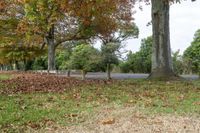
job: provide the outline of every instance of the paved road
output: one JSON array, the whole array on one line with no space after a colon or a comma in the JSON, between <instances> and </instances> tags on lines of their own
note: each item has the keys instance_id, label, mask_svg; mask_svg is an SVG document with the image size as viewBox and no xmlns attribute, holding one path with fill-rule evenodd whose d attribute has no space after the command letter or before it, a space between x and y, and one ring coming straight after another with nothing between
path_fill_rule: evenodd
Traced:
<instances>
[{"instance_id":1,"label":"paved road","mask_svg":"<svg viewBox=\"0 0 200 133\"><path fill-rule=\"evenodd\" d=\"M149 74L132 74L128 73L130 74L120 73L112 73L111 76L113 79L143 79L147 78ZM87 74L86 77L88 79L106 79L106 73L91 73L91 72ZM180 75L184 78L190 80L194 80L198 79L198 76L196 75ZM72 77L81 77L81 75L79 74L71 74Z\"/></svg>"}]
</instances>

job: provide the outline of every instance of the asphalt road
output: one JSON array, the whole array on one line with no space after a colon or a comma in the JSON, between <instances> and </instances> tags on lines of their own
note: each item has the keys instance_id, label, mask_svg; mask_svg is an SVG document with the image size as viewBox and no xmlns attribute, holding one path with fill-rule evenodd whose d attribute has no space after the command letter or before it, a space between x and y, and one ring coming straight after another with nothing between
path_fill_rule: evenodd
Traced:
<instances>
[{"instance_id":1,"label":"asphalt road","mask_svg":"<svg viewBox=\"0 0 200 133\"><path fill-rule=\"evenodd\" d=\"M111 75L112 79L143 79L147 78L149 74L133 74L127 73L129 74L123 73L112 73ZM86 78L89 79L106 79L106 73L93 73L89 72L88 74L87 72ZM198 75L181 75L181 77L182 77L189 80L194 80L198 79ZM76 77L81 78L81 75L79 74L71 74L71 77Z\"/></svg>"}]
</instances>

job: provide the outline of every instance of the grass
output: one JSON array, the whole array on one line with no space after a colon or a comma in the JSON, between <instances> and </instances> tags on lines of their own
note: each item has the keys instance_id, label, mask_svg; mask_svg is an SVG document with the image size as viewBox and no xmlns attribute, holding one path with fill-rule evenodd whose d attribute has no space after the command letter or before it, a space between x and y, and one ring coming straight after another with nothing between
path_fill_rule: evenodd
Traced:
<instances>
[{"instance_id":1,"label":"grass","mask_svg":"<svg viewBox=\"0 0 200 133\"><path fill-rule=\"evenodd\" d=\"M5 74L1 74L0 72L0 80L4 80L8 79L12 77L12 75Z\"/></svg>"},{"instance_id":2,"label":"grass","mask_svg":"<svg viewBox=\"0 0 200 133\"><path fill-rule=\"evenodd\" d=\"M82 86L69 90L64 93L45 93L23 94L16 94L10 95L0 94L0 130L8 132L16 131L21 132L27 129L27 127L31 127L35 129L39 129L47 127L47 121L51 122L55 125L67 126L81 123L88 120L91 116L95 115L96 111L101 109L104 106L110 106L114 105L126 107L135 107L139 111L145 114L166 114L189 115L196 115L200 116L200 81L177 81L169 82L159 81L137 80L123 80L125 81L120 81L114 84L99 86L101 85L86 86Z\"/></svg>"}]
</instances>

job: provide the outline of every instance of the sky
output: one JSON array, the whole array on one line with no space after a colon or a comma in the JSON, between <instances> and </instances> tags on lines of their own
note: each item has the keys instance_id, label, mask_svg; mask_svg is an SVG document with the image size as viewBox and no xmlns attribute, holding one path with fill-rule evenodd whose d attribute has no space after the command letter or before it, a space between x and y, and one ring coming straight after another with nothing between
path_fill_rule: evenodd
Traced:
<instances>
[{"instance_id":1,"label":"sky","mask_svg":"<svg viewBox=\"0 0 200 133\"><path fill-rule=\"evenodd\" d=\"M192 2L189 0L185 1L184 1L180 4L174 4L171 6L170 13L170 29L171 45L172 51L175 51L180 50L181 55L182 54L186 48L190 45L193 39L195 31L197 31L197 29L200 29L200 0L195 1L197 2ZM147 23L151 21L151 6L149 5L142 5L143 10L140 10L138 4L135 6L136 14L134 14L135 22L139 28L140 32L139 37L138 39L133 39L127 40L125 49L135 52L139 50L141 39L145 38L151 35L152 35L152 28L151 26L147 26Z\"/></svg>"}]
</instances>

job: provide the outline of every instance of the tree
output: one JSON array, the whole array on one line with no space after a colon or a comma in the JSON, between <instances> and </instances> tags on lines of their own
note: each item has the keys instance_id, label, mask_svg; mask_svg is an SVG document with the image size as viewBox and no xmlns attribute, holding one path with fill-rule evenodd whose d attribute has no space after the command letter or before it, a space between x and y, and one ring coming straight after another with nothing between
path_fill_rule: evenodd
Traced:
<instances>
[{"instance_id":1,"label":"tree","mask_svg":"<svg viewBox=\"0 0 200 133\"><path fill-rule=\"evenodd\" d=\"M101 60L101 58L98 50L88 44L83 44L78 46L74 49L74 50L70 58L69 64L70 68L77 69L82 71L82 79L84 80L86 75L88 71L90 71L95 68L97 67Z\"/></svg>"},{"instance_id":2,"label":"tree","mask_svg":"<svg viewBox=\"0 0 200 133\"><path fill-rule=\"evenodd\" d=\"M151 68L152 62L151 64L152 50L153 40L152 36L150 36L141 40L141 45L139 53L139 55L141 58L142 66L141 66L143 69L143 73L149 73L151 72Z\"/></svg>"},{"instance_id":3,"label":"tree","mask_svg":"<svg viewBox=\"0 0 200 133\"><path fill-rule=\"evenodd\" d=\"M40 39L37 35L31 37L31 40L30 38L26 38L26 34L19 32L20 25L24 24L21 21L24 16L25 11L24 10L23 5L20 1L12 0L5 0L1 2L0 3L1 7L0 5L1 10L0 15L0 47L1 55L0 59L2 64L8 64L10 65L15 64L16 68L19 69L18 64L23 61L25 67L27 63L32 58L33 58L40 55L45 51L43 50L42 50L36 45ZM21 31L25 30L27 28L25 27L21 27ZM23 68L26 70L26 67Z\"/></svg>"},{"instance_id":4,"label":"tree","mask_svg":"<svg viewBox=\"0 0 200 133\"><path fill-rule=\"evenodd\" d=\"M150 78L171 78L176 77L175 72L174 74L173 67L171 54L170 39L169 22L169 18L170 2L180 2L180 0L151 0L152 8L152 17L153 37L153 45L152 64L152 71L150 75ZM191 0L193 1L195 0Z\"/></svg>"},{"instance_id":5,"label":"tree","mask_svg":"<svg viewBox=\"0 0 200 133\"><path fill-rule=\"evenodd\" d=\"M24 1L25 8L26 14L25 20L29 19L28 20L28 27L33 24L33 28L34 33L41 34L41 35L48 47L48 70L55 70L55 50L57 46L64 42L78 39L89 38L97 33L102 32L106 33L116 28L117 23L113 21L108 21L111 19L105 19L109 16L113 16L114 19L115 14L119 14L119 9L126 11L126 7L133 1L131 0L123 0L125 1L117 0L116 1L110 0L86 0L82 1L78 0L31 0L27 1ZM96 25L96 22L105 22L101 24L105 24L110 27L105 30L99 30ZM121 16L126 17L123 13ZM105 25L100 26L104 27Z\"/></svg>"},{"instance_id":6,"label":"tree","mask_svg":"<svg viewBox=\"0 0 200 133\"><path fill-rule=\"evenodd\" d=\"M200 74L200 29L198 30L197 30L194 36L194 38L191 44L191 46L190 46L185 50L184 54L184 58L190 61L190 62L192 66L192 71L193 73L197 73Z\"/></svg>"},{"instance_id":7,"label":"tree","mask_svg":"<svg viewBox=\"0 0 200 133\"><path fill-rule=\"evenodd\" d=\"M65 44L61 45L59 52L57 52L56 61L56 65L57 69L62 70L68 70L67 75L69 78L71 73L69 64L70 58L71 54L72 56L73 49L77 46L82 44L81 42L83 41L70 41L72 42L63 43Z\"/></svg>"},{"instance_id":8,"label":"tree","mask_svg":"<svg viewBox=\"0 0 200 133\"><path fill-rule=\"evenodd\" d=\"M13 47L15 48L9 47L5 47L1 49L0 50L0 65L2 61L2 64L15 64L17 67L19 62L23 62L24 66L24 70L28 70L30 68L26 66L28 66L28 62L32 60L34 58L42 55L45 51L40 49L37 47L33 47L29 48L25 47ZM16 68L19 69L19 67Z\"/></svg>"},{"instance_id":9,"label":"tree","mask_svg":"<svg viewBox=\"0 0 200 133\"><path fill-rule=\"evenodd\" d=\"M19 21L17 25L17 30L21 35L26 37L26 43L22 43L29 45L36 41L34 44L40 44L43 49L46 44L48 48L48 70L55 70L55 49L61 44L68 41L82 39L88 39L98 34L98 33L105 34L109 33L117 29L118 22L126 19L130 19L131 14L129 12L133 4L133 0L115 0L117 1L109 0L86 0L82 1L78 0L17 0L19 1L11 0L12 1L6 0L1 3L0 11L8 10L9 13L13 9L6 5L11 5L22 11L19 17L19 13L16 12Z\"/></svg>"},{"instance_id":10,"label":"tree","mask_svg":"<svg viewBox=\"0 0 200 133\"><path fill-rule=\"evenodd\" d=\"M124 20L125 22L125 24L121 22L121 25L119 22L118 28L117 30L110 33L105 36L103 35L99 35L100 40L101 38L102 44L102 50L104 62L106 64L107 68L107 79L111 79L111 64L118 64L118 59L117 59L120 53L120 50L122 46L122 43L128 39L133 38L137 38L139 33L138 27L134 23L129 20ZM117 57L117 53L118 51L118 55Z\"/></svg>"},{"instance_id":11,"label":"tree","mask_svg":"<svg viewBox=\"0 0 200 133\"><path fill-rule=\"evenodd\" d=\"M111 79L111 65L114 64L118 64L119 62L117 53L118 49L119 51L120 45L119 43L110 43L112 42L105 44L107 45L102 45L101 47L102 61L103 63L101 64L105 64L107 72L107 79Z\"/></svg>"},{"instance_id":12,"label":"tree","mask_svg":"<svg viewBox=\"0 0 200 133\"><path fill-rule=\"evenodd\" d=\"M150 75L151 78L166 78L175 76L173 69L171 53L170 41L169 26L169 7L170 9L169 1L167 0L151 0L152 6L152 16L153 36L153 44L152 63L152 71Z\"/></svg>"},{"instance_id":13,"label":"tree","mask_svg":"<svg viewBox=\"0 0 200 133\"><path fill-rule=\"evenodd\" d=\"M95 34L94 38L100 40L104 46L102 46L102 49L110 49L111 48L110 44L114 44L113 49L115 46L115 50L119 50L121 46L117 49L115 44L120 44L128 39L132 38L136 38L138 35L138 29L134 22L132 9L135 1L133 0L114 0L116 1L110 0L104 0L96 2L99 3L102 3L97 6L97 12L95 12L95 16L91 22L92 28L95 33ZM107 57L103 56L104 62L107 68L107 78L109 79L111 78L110 74L111 69L111 65L108 60L113 57L108 57L110 55L116 54L117 51L113 51L113 53L105 53L105 52L110 50L104 50L102 54L106 54L108 59L104 59ZM105 46L105 45L109 45L110 46Z\"/></svg>"},{"instance_id":14,"label":"tree","mask_svg":"<svg viewBox=\"0 0 200 133\"><path fill-rule=\"evenodd\" d=\"M64 32L65 33L67 32L65 31L58 31L58 26L61 26L59 22L62 22L63 19L65 19L64 15L61 15L65 13L63 12L62 12L59 1L53 0L30 0L28 1L23 1L25 13L25 17L24 18L21 22L23 23L24 22L26 24L21 27L28 27L28 35L31 36L37 34L39 34L43 44L47 44L48 50L48 70L55 70L55 52L57 45L61 44L63 41L59 40L63 38L60 34ZM55 35L57 29L58 33L56 34ZM59 36L59 38L55 38L58 36ZM62 24L65 25L65 23ZM66 27L65 27L66 29L68 28Z\"/></svg>"},{"instance_id":15,"label":"tree","mask_svg":"<svg viewBox=\"0 0 200 133\"><path fill-rule=\"evenodd\" d=\"M102 45L101 49L103 56L103 62L106 66L107 75L107 79L111 79L111 65L114 64L118 64L118 58L120 55L120 50L122 47L122 43L131 38L137 38L139 33L138 27L136 26L134 22L132 22L133 17L132 19L130 16L126 18L121 18L121 20L120 20L117 19L112 21L117 21L118 24L116 30L114 30L105 34L105 33L98 34L98 38L102 41ZM130 13L129 9L126 13ZM110 28L108 27L103 27L106 28Z\"/></svg>"},{"instance_id":16,"label":"tree","mask_svg":"<svg viewBox=\"0 0 200 133\"><path fill-rule=\"evenodd\" d=\"M11 60L6 57L8 53L6 53L11 51L7 49L10 49L8 48L15 47L14 45L17 45L20 41L21 36L18 35L15 31L19 22L19 20L16 16L17 13L16 10L15 6L13 6L13 10L11 11L8 10L11 8L11 3L15 1L10 0L12 1L5 0L0 2L0 55L1 53L0 60L0 64L4 65L8 65L14 63ZM8 51L6 52L4 51Z\"/></svg>"}]
</instances>

